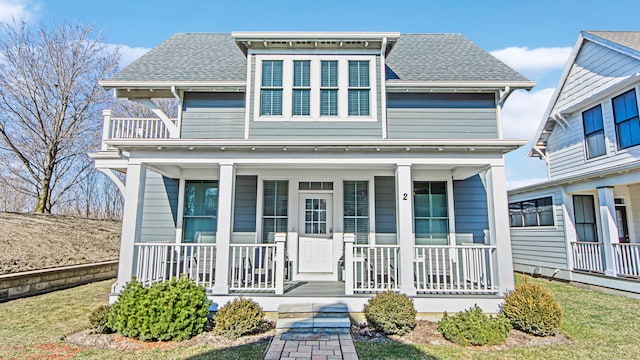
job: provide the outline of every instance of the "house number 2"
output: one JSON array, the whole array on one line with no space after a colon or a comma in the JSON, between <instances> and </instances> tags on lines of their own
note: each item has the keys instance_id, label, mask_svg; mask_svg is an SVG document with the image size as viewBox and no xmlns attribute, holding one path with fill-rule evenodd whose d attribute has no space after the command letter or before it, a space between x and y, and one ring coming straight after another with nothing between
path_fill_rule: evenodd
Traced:
<instances>
[{"instance_id":1,"label":"house number 2","mask_svg":"<svg viewBox=\"0 0 640 360\"><path fill-rule=\"evenodd\" d=\"M403 200L408 200L408 195L409 194L405 193L403 195Z\"/></svg>"}]
</instances>

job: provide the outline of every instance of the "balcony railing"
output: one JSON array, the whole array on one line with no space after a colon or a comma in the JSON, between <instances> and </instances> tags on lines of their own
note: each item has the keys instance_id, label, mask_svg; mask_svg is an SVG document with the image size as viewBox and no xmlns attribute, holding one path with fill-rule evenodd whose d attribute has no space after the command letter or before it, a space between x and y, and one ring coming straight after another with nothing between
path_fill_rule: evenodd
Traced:
<instances>
[{"instance_id":1,"label":"balcony railing","mask_svg":"<svg viewBox=\"0 0 640 360\"><path fill-rule=\"evenodd\" d=\"M604 265L602 244L598 242L571 242L573 262L573 269L592 272L604 273Z\"/></svg>"},{"instance_id":2,"label":"balcony railing","mask_svg":"<svg viewBox=\"0 0 640 360\"><path fill-rule=\"evenodd\" d=\"M625 277L631 277L636 279L640 279L640 244L618 243L612 244L614 254L616 274Z\"/></svg>"},{"instance_id":3,"label":"balcony railing","mask_svg":"<svg viewBox=\"0 0 640 360\"><path fill-rule=\"evenodd\" d=\"M108 135L108 139L166 139L170 138L170 132L161 119L157 118L111 118ZM177 123L177 119L170 119L175 124Z\"/></svg>"},{"instance_id":4,"label":"balcony railing","mask_svg":"<svg viewBox=\"0 0 640 360\"><path fill-rule=\"evenodd\" d=\"M496 246L480 245L432 246L414 246L414 277L417 293L496 293L496 289L494 280Z\"/></svg>"},{"instance_id":5,"label":"balcony railing","mask_svg":"<svg viewBox=\"0 0 640 360\"><path fill-rule=\"evenodd\" d=\"M161 282L182 276L186 276L193 280L198 284L208 288L212 288L214 284L215 271L216 249L215 244L138 243L134 245L136 255L135 257L134 272L136 279L146 285Z\"/></svg>"}]
</instances>

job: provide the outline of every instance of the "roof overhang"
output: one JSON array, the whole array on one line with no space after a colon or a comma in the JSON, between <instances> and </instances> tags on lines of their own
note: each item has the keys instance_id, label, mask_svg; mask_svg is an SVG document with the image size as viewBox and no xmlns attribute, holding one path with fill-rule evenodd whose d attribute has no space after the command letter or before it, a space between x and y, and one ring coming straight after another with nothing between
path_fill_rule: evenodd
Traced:
<instances>
[{"instance_id":1,"label":"roof overhang","mask_svg":"<svg viewBox=\"0 0 640 360\"><path fill-rule=\"evenodd\" d=\"M259 50L270 49L379 49L384 48L385 56L389 53L400 36L400 32L232 32L231 35L246 56L249 49Z\"/></svg>"},{"instance_id":2,"label":"roof overhang","mask_svg":"<svg viewBox=\"0 0 640 360\"><path fill-rule=\"evenodd\" d=\"M197 150L208 151L274 151L358 151L385 152L389 151L442 153L443 152L492 153L506 153L516 149L526 144L527 140L486 140L482 139L474 140L373 140L240 140L174 139L146 140L142 141L138 139L126 140L105 140L106 144L125 151L138 150L188 150L193 151Z\"/></svg>"},{"instance_id":3,"label":"roof overhang","mask_svg":"<svg viewBox=\"0 0 640 360\"><path fill-rule=\"evenodd\" d=\"M243 92L246 88L246 81L141 81L123 81L101 80L98 84L107 90L116 89L116 98L154 98L173 97L172 90L195 91L228 92Z\"/></svg>"},{"instance_id":4,"label":"roof overhang","mask_svg":"<svg viewBox=\"0 0 640 360\"><path fill-rule=\"evenodd\" d=\"M450 90L454 91L458 90L479 91L491 91L502 90L506 88L531 90L537 83L530 81L524 81L510 82L506 81L502 82L490 81L449 81L445 82L439 81L410 81L388 80L385 82L387 91L392 92L415 91L430 91L434 90L443 91Z\"/></svg>"}]
</instances>

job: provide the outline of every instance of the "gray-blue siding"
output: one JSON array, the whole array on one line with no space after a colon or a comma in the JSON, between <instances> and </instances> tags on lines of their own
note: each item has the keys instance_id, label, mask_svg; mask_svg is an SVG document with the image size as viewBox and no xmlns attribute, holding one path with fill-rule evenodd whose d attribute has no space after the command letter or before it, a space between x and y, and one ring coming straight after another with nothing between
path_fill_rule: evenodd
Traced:
<instances>
[{"instance_id":1,"label":"gray-blue siding","mask_svg":"<svg viewBox=\"0 0 640 360\"><path fill-rule=\"evenodd\" d=\"M375 198L375 229L376 233L396 233L396 228L395 177L391 176L377 176L374 178Z\"/></svg>"},{"instance_id":2,"label":"gray-blue siding","mask_svg":"<svg viewBox=\"0 0 640 360\"><path fill-rule=\"evenodd\" d=\"M233 232L256 232L257 184L257 176L236 176L234 209Z\"/></svg>"},{"instance_id":3,"label":"gray-blue siding","mask_svg":"<svg viewBox=\"0 0 640 360\"><path fill-rule=\"evenodd\" d=\"M483 175L476 175L464 180L454 181L453 185L454 189L454 207L455 215L456 233L473 233L473 243L484 243L484 232L489 229L488 218L487 195L485 183Z\"/></svg>"},{"instance_id":4,"label":"gray-blue siding","mask_svg":"<svg viewBox=\"0 0 640 360\"><path fill-rule=\"evenodd\" d=\"M387 122L388 138L393 139L497 139L497 117L495 107L495 95L483 93L476 94L462 93L387 93Z\"/></svg>"},{"instance_id":5,"label":"gray-blue siding","mask_svg":"<svg viewBox=\"0 0 640 360\"><path fill-rule=\"evenodd\" d=\"M139 242L175 242L177 218L179 184L179 180L167 178L150 170L146 170L146 175L142 213L142 217Z\"/></svg>"},{"instance_id":6,"label":"gray-blue siding","mask_svg":"<svg viewBox=\"0 0 640 360\"><path fill-rule=\"evenodd\" d=\"M244 138L245 110L245 93L200 93L186 92L184 96L182 112L182 123L181 138L241 139Z\"/></svg>"}]
</instances>

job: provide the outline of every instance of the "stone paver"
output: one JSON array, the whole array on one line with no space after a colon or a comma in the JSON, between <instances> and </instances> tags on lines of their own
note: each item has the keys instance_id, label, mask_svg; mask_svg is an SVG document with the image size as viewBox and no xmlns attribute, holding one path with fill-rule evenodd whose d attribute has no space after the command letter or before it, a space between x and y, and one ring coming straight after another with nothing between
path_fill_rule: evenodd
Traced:
<instances>
[{"instance_id":1,"label":"stone paver","mask_svg":"<svg viewBox=\"0 0 640 360\"><path fill-rule=\"evenodd\" d=\"M265 354L264 360L310 359L311 360L358 360L358 358L352 338L350 334L322 333L309 332L307 333L292 333L284 332L276 335Z\"/></svg>"}]
</instances>

